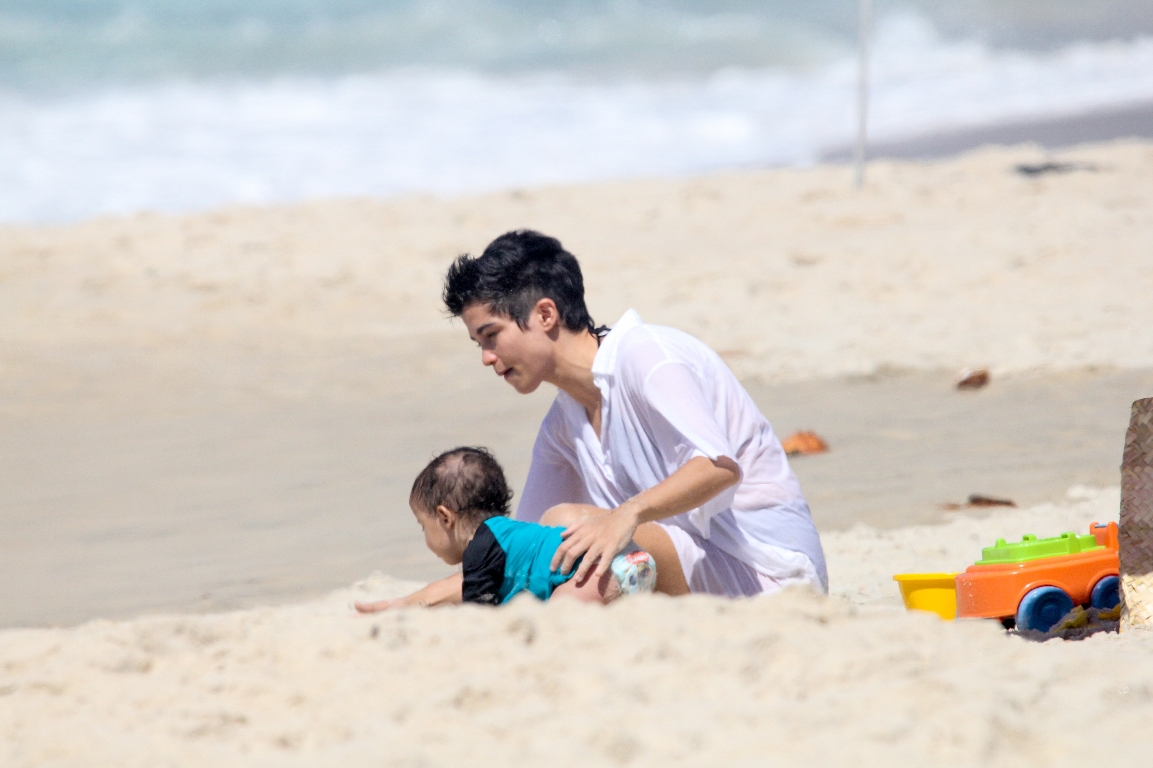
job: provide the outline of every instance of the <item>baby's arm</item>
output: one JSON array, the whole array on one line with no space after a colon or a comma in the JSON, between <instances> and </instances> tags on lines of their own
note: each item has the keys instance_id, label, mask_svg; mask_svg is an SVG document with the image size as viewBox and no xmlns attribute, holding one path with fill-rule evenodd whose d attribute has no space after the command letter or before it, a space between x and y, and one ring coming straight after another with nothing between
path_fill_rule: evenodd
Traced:
<instances>
[{"instance_id":1,"label":"baby's arm","mask_svg":"<svg viewBox=\"0 0 1153 768\"><path fill-rule=\"evenodd\" d=\"M462 588L463 578L462 574L458 573L451 576L431 583L419 590L407 596L397 599L372 602L357 602L353 605L359 613L374 613L390 609L416 606L427 607L441 605L458 604L462 602Z\"/></svg>"}]
</instances>

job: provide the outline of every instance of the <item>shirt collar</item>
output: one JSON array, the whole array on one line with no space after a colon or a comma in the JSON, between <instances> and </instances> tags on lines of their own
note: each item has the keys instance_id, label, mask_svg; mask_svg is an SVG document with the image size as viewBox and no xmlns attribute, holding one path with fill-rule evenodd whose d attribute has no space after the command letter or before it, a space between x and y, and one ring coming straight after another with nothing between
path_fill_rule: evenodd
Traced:
<instances>
[{"instance_id":1,"label":"shirt collar","mask_svg":"<svg viewBox=\"0 0 1153 768\"><path fill-rule=\"evenodd\" d=\"M639 314L633 309L628 309L612 327L609 333L602 338L598 351L594 358L592 369L594 378L603 376L610 377L614 375L618 351L621 341L629 331L644 324Z\"/></svg>"}]
</instances>

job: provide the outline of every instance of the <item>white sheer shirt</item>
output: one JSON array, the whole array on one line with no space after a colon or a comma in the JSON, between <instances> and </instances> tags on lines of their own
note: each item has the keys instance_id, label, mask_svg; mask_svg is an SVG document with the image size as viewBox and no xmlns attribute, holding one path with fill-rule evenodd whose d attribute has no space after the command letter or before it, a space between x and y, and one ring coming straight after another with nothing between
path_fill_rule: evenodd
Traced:
<instances>
[{"instance_id":1,"label":"white sheer shirt","mask_svg":"<svg viewBox=\"0 0 1153 768\"><path fill-rule=\"evenodd\" d=\"M582 405L560 390L540 429L516 518L535 522L553 505L566 502L589 503L609 510L660 482L696 456L733 458L741 470L741 482L696 509L661 521L712 541L723 551L772 578L790 579L807 565L796 553L806 556L827 589L827 575L820 541L802 492L772 427L723 361L706 344L676 329L645 324L634 310L629 310L603 339L593 364L593 378L602 395L601 436L597 436Z\"/></svg>"}]
</instances>

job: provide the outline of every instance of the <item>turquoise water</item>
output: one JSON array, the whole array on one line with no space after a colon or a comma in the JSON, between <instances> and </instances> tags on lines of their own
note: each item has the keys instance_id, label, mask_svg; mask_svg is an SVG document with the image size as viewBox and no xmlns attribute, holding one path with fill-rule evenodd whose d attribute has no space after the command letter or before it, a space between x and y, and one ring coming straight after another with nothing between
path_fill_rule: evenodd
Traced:
<instances>
[{"instance_id":1,"label":"turquoise water","mask_svg":"<svg viewBox=\"0 0 1153 768\"><path fill-rule=\"evenodd\" d=\"M853 139L857 2L778 0L393 0L266 0L0 1L0 221L60 221L146 209L183 211L239 202L262 203L346 195L390 195L418 190L440 194L638 176L676 176L729 167L808 163ZM1153 1L877 0L870 133L878 140L1153 101Z\"/></svg>"},{"instance_id":2,"label":"turquoise water","mask_svg":"<svg viewBox=\"0 0 1153 768\"><path fill-rule=\"evenodd\" d=\"M26 89L88 87L100 84L154 82L175 79L214 79L363 74L415 66L499 73L562 71L603 79L631 75L648 77L707 73L723 67L753 68L810 66L830 61L853 48L858 8L852 0L777 0L773 2L738 0L395 0L386 3L361 0L110 0L37 1L1 0L0 5L0 84ZM948 39L974 39L997 46L1041 51L1083 40L1100 40L1153 32L1153 3L1143 1L991 0L893 2L877 1L877 14L914 11Z\"/></svg>"}]
</instances>

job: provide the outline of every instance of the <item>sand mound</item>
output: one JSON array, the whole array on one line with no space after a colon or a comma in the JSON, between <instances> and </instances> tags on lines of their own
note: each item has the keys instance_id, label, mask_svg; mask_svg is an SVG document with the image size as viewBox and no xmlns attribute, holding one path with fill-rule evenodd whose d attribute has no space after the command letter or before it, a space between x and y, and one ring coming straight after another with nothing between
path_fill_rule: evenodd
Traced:
<instances>
[{"instance_id":1,"label":"sand mound","mask_svg":"<svg viewBox=\"0 0 1153 768\"><path fill-rule=\"evenodd\" d=\"M961 516L949 525L886 532L858 529L828 537L830 566L838 594L826 599L800 590L758 600L635 598L601 609L559 602L543 605L526 598L501 609L410 610L362 618L348 615L352 596L399 594L413 585L377 576L316 603L205 616L158 616L117 623L98 621L69 629L0 631L0 763L7 766L303 765L648 765L869 765L900 766L1140 764L1148 758L1147 724L1153 716L1153 634L1098 635L1079 643L1034 643L1006 636L994 622L947 622L894 609L890 574L903 567L956 567L972 559L974 541L1034 527L1043 534L1107 516L1116 506L1116 491L1077 489L1066 503L1003 513L981 520Z\"/></svg>"},{"instance_id":2,"label":"sand mound","mask_svg":"<svg viewBox=\"0 0 1153 768\"><path fill-rule=\"evenodd\" d=\"M304 399L344 391L369 396L483 375L460 331L445 321L434 299L448 260L511 228L532 227L556 234L583 260L594 317L609 323L632 305L649 321L679 326L712 344L743 378L801 379L898 367L932 369L986 364L995 370L1153 366L1153 307L1147 243L1153 228L1153 144L1129 142L1061 152L1081 170L1026 179L1013 165L1047 159L1037 148L990 149L933 164L877 163L864 190L852 191L846 168L731 173L689 180L620 183L517 192L456 200L338 201L177 217L147 215L52 229L0 228L0 408L59 417L44 392L68 402L91 395L99 410L119 396L133 412L170 383L216 381L222 390ZM380 576L316 603L202 616L157 616L73 628L0 631L0 766L228 766L609 765L846 765L911 766L1147 764L1153 705L1153 635L1141 633L1037 644L1003 634L996 622L948 623L901 610L891 576L895 572L959 570L996 536L1050 535L1116 517L1118 492L1078 489L1062 503L892 532L861 528L825 536L833 596L793 592L758 600L636 598L603 610L561 603L350 616L350 597L395 595L413 586ZM96 374L127 363L139 366L149 387L114 388ZM17 532L45 523L38 499L10 515ZM179 541L181 556L203 568L199 537ZM380 418L381 431L408 440L402 421ZM388 371L348 363L382 357Z\"/></svg>"},{"instance_id":3,"label":"sand mound","mask_svg":"<svg viewBox=\"0 0 1153 768\"><path fill-rule=\"evenodd\" d=\"M741 377L796 379L862 373L888 366L928 369L984 365L1003 371L1097 365L1153 367L1153 312L1147 245L1153 228L1153 144L1123 142L1059 152L1078 171L1026 178L1014 166L1055 159L1037 147L987 149L933 164L876 162L864 190L854 191L844 167L728 173L686 180L638 181L521 191L444 201L420 197L389 201L333 201L265 209L234 208L186 217L147 215L56 228L0 228L0 345L42 356L46 347L109 343L151 345L240 343L248 357L257 349L295 350L307 340L367 345L376 352L384 341L414 376L427 376L427 352L463 349L460 330L446 323L435 300L446 265L462 251L476 252L500 232L529 226L557 235L583 261L593 316L610 324L632 305L650 322L670 324L699 336L723 354Z\"/></svg>"}]
</instances>

